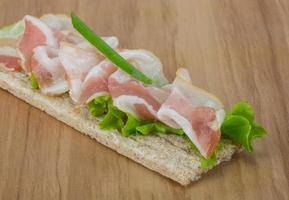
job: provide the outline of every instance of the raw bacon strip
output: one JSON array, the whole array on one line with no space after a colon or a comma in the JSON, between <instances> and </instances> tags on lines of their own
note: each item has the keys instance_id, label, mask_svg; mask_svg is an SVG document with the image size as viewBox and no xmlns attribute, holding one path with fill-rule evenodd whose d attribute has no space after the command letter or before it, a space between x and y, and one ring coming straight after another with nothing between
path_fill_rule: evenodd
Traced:
<instances>
[{"instance_id":1,"label":"raw bacon strip","mask_svg":"<svg viewBox=\"0 0 289 200\"><path fill-rule=\"evenodd\" d=\"M212 154L220 140L220 126L224 118L225 112L222 103L214 96L205 91L198 88L192 85L191 82L188 71L185 69L179 69L177 72L177 76L173 83L170 96L167 99L163 104L158 112L158 117L161 121L170 126L176 128L182 128L186 134L199 150L204 157L209 158Z\"/></svg>"},{"instance_id":2,"label":"raw bacon strip","mask_svg":"<svg viewBox=\"0 0 289 200\"><path fill-rule=\"evenodd\" d=\"M109 91L112 96L114 100L114 105L124 112L127 112L138 118L147 119L156 119L156 114L162 103L168 94L166 90L158 88L144 86L142 83L134 79L130 76L120 70L118 70L110 76L109 81ZM119 53L126 59L137 68L142 71L149 77L158 85L164 85L167 81L164 76L162 70L162 66L160 62L154 55L147 51L141 50L126 50Z\"/></svg>"},{"instance_id":3,"label":"raw bacon strip","mask_svg":"<svg viewBox=\"0 0 289 200\"><path fill-rule=\"evenodd\" d=\"M22 68L27 72L31 72L31 58L33 53L33 49L37 46L41 45L45 45L53 47L58 47L58 44L53 32L45 23L38 19L34 17L30 16L25 16L23 20L24 20L24 24L25 28L24 32L18 44L18 51L20 55Z\"/></svg>"},{"instance_id":4,"label":"raw bacon strip","mask_svg":"<svg viewBox=\"0 0 289 200\"><path fill-rule=\"evenodd\" d=\"M79 42L81 41L79 37L80 37L78 33L74 30L70 19L69 17L65 15L61 15L45 14L39 19L42 21L52 30L53 30L54 35L58 42L64 41L67 42L71 42L71 40L74 45L75 41Z\"/></svg>"},{"instance_id":5,"label":"raw bacon strip","mask_svg":"<svg viewBox=\"0 0 289 200\"><path fill-rule=\"evenodd\" d=\"M132 64L140 70L146 75L153 80L153 86L161 87L162 86L166 85L168 82L165 76L164 76L162 64L159 59L154 54L150 52L145 50L140 49L138 50L124 50L120 52L120 55L126 59Z\"/></svg>"},{"instance_id":6,"label":"raw bacon strip","mask_svg":"<svg viewBox=\"0 0 289 200\"><path fill-rule=\"evenodd\" d=\"M80 105L81 104L87 103L97 96L101 95L105 95L109 94L108 87L108 79L111 74L117 69L112 63L106 60L104 60L90 70L83 83L81 87Z\"/></svg>"},{"instance_id":7,"label":"raw bacon strip","mask_svg":"<svg viewBox=\"0 0 289 200\"><path fill-rule=\"evenodd\" d=\"M58 41L62 41L70 43L75 44L79 47L85 49L90 49L97 50L93 46L82 37L73 27L71 20L68 16L64 15L59 15L48 14L44 15L40 18L43 22L47 24L49 28L53 30L55 35L58 40ZM116 37L112 36L110 37L102 37L102 38L108 45L114 49L118 47L119 43L118 39Z\"/></svg>"},{"instance_id":8,"label":"raw bacon strip","mask_svg":"<svg viewBox=\"0 0 289 200\"><path fill-rule=\"evenodd\" d=\"M58 39L58 41L63 42L65 42L73 44L80 48L90 50L99 53L99 51L87 41L83 39L81 35L74 30L65 30L57 33L56 35ZM108 45L114 49L117 49L119 44L118 38L117 38L113 36L109 37L102 37L102 38Z\"/></svg>"},{"instance_id":9,"label":"raw bacon strip","mask_svg":"<svg viewBox=\"0 0 289 200\"><path fill-rule=\"evenodd\" d=\"M131 78L119 70L113 74L109 79L109 91L113 98L114 105L123 111L132 114L135 118L150 119L156 119L156 114L161 105L157 98L156 98L150 93L150 89L146 87L139 82ZM125 82L124 79L128 79Z\"/></svg>"},{"instance_id":10,"label":"raw bacon strip","mask_svg":"<svg viewBox=\"0 0 289 200\"><path fill-rule=\"evenodd\" d=\"M54 36L56 37L58 42L67 42L73 44L78 44L84 42L84 40L81 36L73 27L71 20L68 16L64 15L60 15L46 14L47 15L43 15L40 19L54 32Z\"/></svg>"},{"instance_id":11,"label":"raw bacon strip","mask_svg":"<svg viewBox=\"0 0 289 200\"><path fill-rule=\"evenodd\" d=\"M73 27L71 20L68 16L64 15L60 15L46 14L47 15L43 15L40 19L52 30L53 30L55 36L58 40L60 43L61 41L70 43L75 44L79 47L85 49L89 49L97 51L94 46L93 46L80 35ZM118 47L119 43L118 39L116 37L112 36L110 37L102 37L102 38L108 45L114 49Z\"/></svg>"},{"instance_id":12,"label":"raw bacon strip","mask_svg":"<svg viewBox=\"0 0 289 200\"><path fill-rule=\"evenodd\" d=\"M35 48L34 47L33 53L34 51L31 62L31 67L32 71L36 78L39 86L42 92L47 95L57 95L62 94L68 91L68 83L65 79L65 72L62 66L58 57L58 49L53 48L51 47L43 46L39 46Z\"/></svg>"},{"instance_id":13,"label":"raw bacon strip","mask_svg":"<svg viewBox=\"0 0 289 200\"><path fill-rule=\"evenodd\" d=\"M117 49L119 45L119 41L117 37L113 36L109 36L107 37L101 37L111 48L116 49Z\"/></svg>"},{"instance_id":14,"label":"raw bacon strip","mask_svg":"<svg viewBox=\"0 0 289 200\"><path fill-rule=\"evenodd\" d=\"M17 53L15 49L11 47L0 47L0 67L5 70L8 71L21 71L20 60Z\"/></svg>"},{"instance_id":15,"label":"raw bacon strip","mask_svg":"<svg viewBox=\"0 0 289 200\"><path fill-rule=\"evenodd\" d=\"M40 19L42 21L46 24L55 32L63 31L68 30L73 30L73 26L72 25L71 20L68 16L64 15L44 14Z\"/></svg>"},{"instance_id":16,"label":"raw bacon strip","mask_svg":"<svg viewBox=\"0 0 289 200\"><path fill-rule=\"evenodd\" d=\"M92 67L96 65L101 61L102 57L93 51L86 50L78 47L74 45L66 43L61 43L60 45L59 56L60 61L66 73L69 84L70 91L69 92L72 99L75 103L78 103L79 101L80 96L81 92L81 86L86 76Z\"/></svg>"}]
</instances>

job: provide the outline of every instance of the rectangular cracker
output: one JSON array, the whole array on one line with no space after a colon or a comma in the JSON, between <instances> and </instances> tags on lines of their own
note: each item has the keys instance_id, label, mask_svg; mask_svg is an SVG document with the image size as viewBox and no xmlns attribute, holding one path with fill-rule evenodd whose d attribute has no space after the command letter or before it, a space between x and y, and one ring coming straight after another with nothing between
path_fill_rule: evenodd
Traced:
<instances>
[{"instance_id":1,"label":"rectangular cracker","mask_svg":"<svg viewBox=\"0 0 289 200\"><path fill-rule=\"evenodd\" d=\"M24 73L12 72L14 73L0 71L0 87L37 108L72 127L80 132L93 138L102 144L135 161L150 169L159 173L183 185L187 185L192 181L198 180L201 176L201 175L209 170L200 168L199 157L192 151L190 145L180 136L159 134L148 136L141 136L123 137L118 132L112 131L105 131L98 128L98 119L89 116L86 109L77 113L67 94L60 97L51 97L43 95L39 91L31 89L30 83L28 78ZM239 149L234 145L226 143L217 156L218 164L224 161L230 160L232 155Z\"/></svg>"}]
</instances>

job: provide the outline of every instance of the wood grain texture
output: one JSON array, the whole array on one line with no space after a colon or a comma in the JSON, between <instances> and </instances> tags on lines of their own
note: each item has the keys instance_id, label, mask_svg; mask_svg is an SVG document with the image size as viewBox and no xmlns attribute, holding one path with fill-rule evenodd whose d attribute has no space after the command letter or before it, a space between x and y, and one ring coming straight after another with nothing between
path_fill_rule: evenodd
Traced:
<instances>
[{"instance_id":1,"label":"wood grain texture","mask_svg":"<svg viewBox=\"0 0 289 200\"><path fill-rule=\"evenodd\" d=\"M170 0L148 0L144 1L126 0L115 1L111 0L70 0L60 1L24 0L20 2L15 0L0 0L0 25L11 23L28 14L39 16L45 13L69 13L72 9L102 35L115 35L119 37L122 47L131 48L142 48L150 50L160 57L165 67L165 73L172 80L177 67L189 67L194 84L215 93L228 106L241 99L246 99L255 107L258 121L266 126L269 134L266 138L255 143L255 152L251 155L243 153L235 156L233 160L218 167L209 173L199 181L187 187L183 187L139 165L84 136L40 111L17 99L3 90L0 91L0 199L172 199L289 199L289 114L289 94L287 86L289 86L289 2L285 0L226 0L212 1L184 0L180 1Z\"/></svg>"}]
</instances>

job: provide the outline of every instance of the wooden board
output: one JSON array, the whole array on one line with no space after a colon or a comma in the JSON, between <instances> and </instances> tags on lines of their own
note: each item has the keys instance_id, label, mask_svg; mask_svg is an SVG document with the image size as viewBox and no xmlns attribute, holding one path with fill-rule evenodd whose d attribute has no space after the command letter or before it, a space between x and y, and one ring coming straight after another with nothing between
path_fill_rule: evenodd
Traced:
<instances>
[{"instance_id":1,"label":"wooden board","mask_svg":"<svg viewBox=\"0 0 289 200\"><path fill-rule=\"evenodd\" d=\"M142 48L150 50L160 57L164 65L166 75L172 80L177 67L185 67L189 68L194 84L215 93L228 106L241 99L248 100L256 109L257 120L267 128L269 134L266 138L255 143L255 152L251 155L242 153L234 157L231 162L223 164L210 172L199 181L187 187L183 187L153 172L114 152L50 117L46 114L32 107L2 90L0 92L0 199L164 199L289 199L289 114L289 94L288 90L289 82L289 2L285 0L225 0L213 1L185 0L181 1L169 0L148 0L144 1L110 0L75 0L55 1L33 0L0 0L0 25L9 24L28 14L39 16L44 13L68 13L73 10L83 18L101 35L115 35L119 37L122 47L131 48Z\"/></svg>"}]
</instances>

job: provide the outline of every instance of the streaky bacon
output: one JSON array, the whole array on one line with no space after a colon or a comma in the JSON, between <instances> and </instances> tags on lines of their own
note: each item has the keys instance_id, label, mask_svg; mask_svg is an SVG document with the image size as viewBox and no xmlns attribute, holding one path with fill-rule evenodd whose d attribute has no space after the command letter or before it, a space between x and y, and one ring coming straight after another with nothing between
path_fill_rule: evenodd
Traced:
<instances>
[{"instance_id":1,"label":"streaky bacon","mask_svg":"<svg viewBox=\"0 0 289 200\"><path fill-rule=\"evenodd\" d=\"M21 71L20 60L20 59L17 53L15 48L10 47L6 46L2 47L0 47L0 67L6 71Z\"/></svg>"},{"instance_id":2,"label":"streaky bacon","mask_svg":"<svg viewBox=\"0 0 289 200\"><path fill-rule=\"evenodd\" d=\"M39 19L28 15L24 17L24 24L25 28L24 32L19 41L17 49L19 53L21 60L21 65L23 69L27 72L31 72L31 58L33 53L33 49L38 46L43 45L44 45L57 48L58 46L57 40L54 36L54 32L43 22Z\"/></svg>"},{"instance_id":3,"label":"streaky bacon","mask_svg":"<svg viewBox=\"0 0 289 200\"><path fill-rule=\"evenodd\" d=\"M87 75L81 87L80 104L88 103L90 101L97 96L103 95L107 95L109 94L108 87L108 79L111 74L116 71L117 68L109 61L105 60L92 68Z\"/></svg>"},{"instance_id":4,"label":"streaky bacon","mask_svg":"<svg viewBox=\"0 0 289 200\"><path fill-rule=\"evenodd\" d=\"M192 85L188 71L182 68L177 71L177 76L174 81L172 86L170 95L162 105L157 114L159 120L172 127L177 128L182 128L186 134L195 145L203 156L207 158L211 156L220 140L220 127L224 117L225 112L222 103L214 96L207 92Z\"/></svg>"},{"instance_id":5,"label":"streaky bacon","mask_svg":"<svg viewBox=\"0 0 289 200\"><path fill-rule=\"evenodd\" d=\"M41 22L42 21L46 24L47 24L48 27L55 32L57 32L69 30L73 30L73 25L72 25L70 17L69 17L65 15L57 14L59 15L51 14L46 14L40 17Z\"/></svg>"},{"instance_id":6,"label":"streaky bacon","mask_svg":"<svg viewBox=\"0 0 289 200\"><path fill-rule=\"evenodd\" d=\"M114 100L114 105L118 107L122 111L130 113L134 116L138 118L147 119L156 119L156 115L159 108L160 108L161 104L168 94L165 89L153 87L148 87L144 85L140 82L134 79L119 69L109 77L108 84L109 91L112 96ZM162 73L162 67L160 62L154 55L147 51L141 50L125 50L120 52L121 56L122 56L132 64L140 70L147 74L149 73L150 76L161 83L166 81ZM159 71L159 74L154 73ZM159 76L160 78L156 77Z\"/></svg>"},{"instance_id":7,"label":"streaky bacon","mask_svg":"<svg viewBox=\"0 0 289 200\"><path fill-rule=\"evenodd\" d=\"M47 95L59 95L64 93L68 91L68 83L66 79L65 81L65 73L64 69L59 60L58 55L59 50L58 49L46 46L39 46L35 48L34 47L31 63L31 69L37 80L39 86L42 92Z\"/></svg>"},{"instance_id":8,"label":"streaky bacon","mask_svg":"<svg viewBox=\"0 0 289 200\"><path fill-rule=\"evenodd\" d=\"M66 42L77 45L79 47L85 49L91 49L96 50L96 48L94 47L77 32L73 27L71 20L68 16L64 15L44 14L40 19L52 30L53 30L55 36L59 42ZM102 38L108 45L114 49L118 47L119 43L118 39L114 36L109 36L111 37L102 37Z\"/></svg>"},{"instance_id":9,"label":"streaky bacon","mask_svg":"<svg viewBox=\"0 0 289 200\"><path fill-rule=\"evenodd\" d=\"M70 96L74 102L75 103L79 103L81 91L81 85L91 68L98 64L102 59L102 56L101 56L93 51L91 51L84 49L80 48L75 45L70 44L62 42L61 44L60 42L59 58L62 65L63 66L66 73L69 84L69 90Z\"/></svg>"},{"instance_id":10,"label":"streaky bacon","mask_svg":"<svg viewBox=\"0 0 289 200\"><path fill-rule=\"evenodd\" d=\"M58 42L62 42L62 41L71 43L75 44L75 43L80 41L80 35L74 30L72 25L71 20L68 16L64 15L44 14L46 15L41 16L40 19L43 22L52 30L54 35Z\"/></svg>"},{"instance_id":11,"label":"streaky bacon","mask_svg":"<svg viewBox=\"0 0 289 200\"><path fill-rule=\"evenodd\" d=\"M45 14L39 19L42 21L53 31L55 36L58 40L60 43L61 41L76 44L77 44L78 47L86 49L96 49L92 45L83 38L73 27L70 17L63 15ZM114 48L114 49L118 47L119 43L118 39L114 36L109 36L111 37L102 37L102 38L110 47Z\"/></svg>"}]
</instances>

